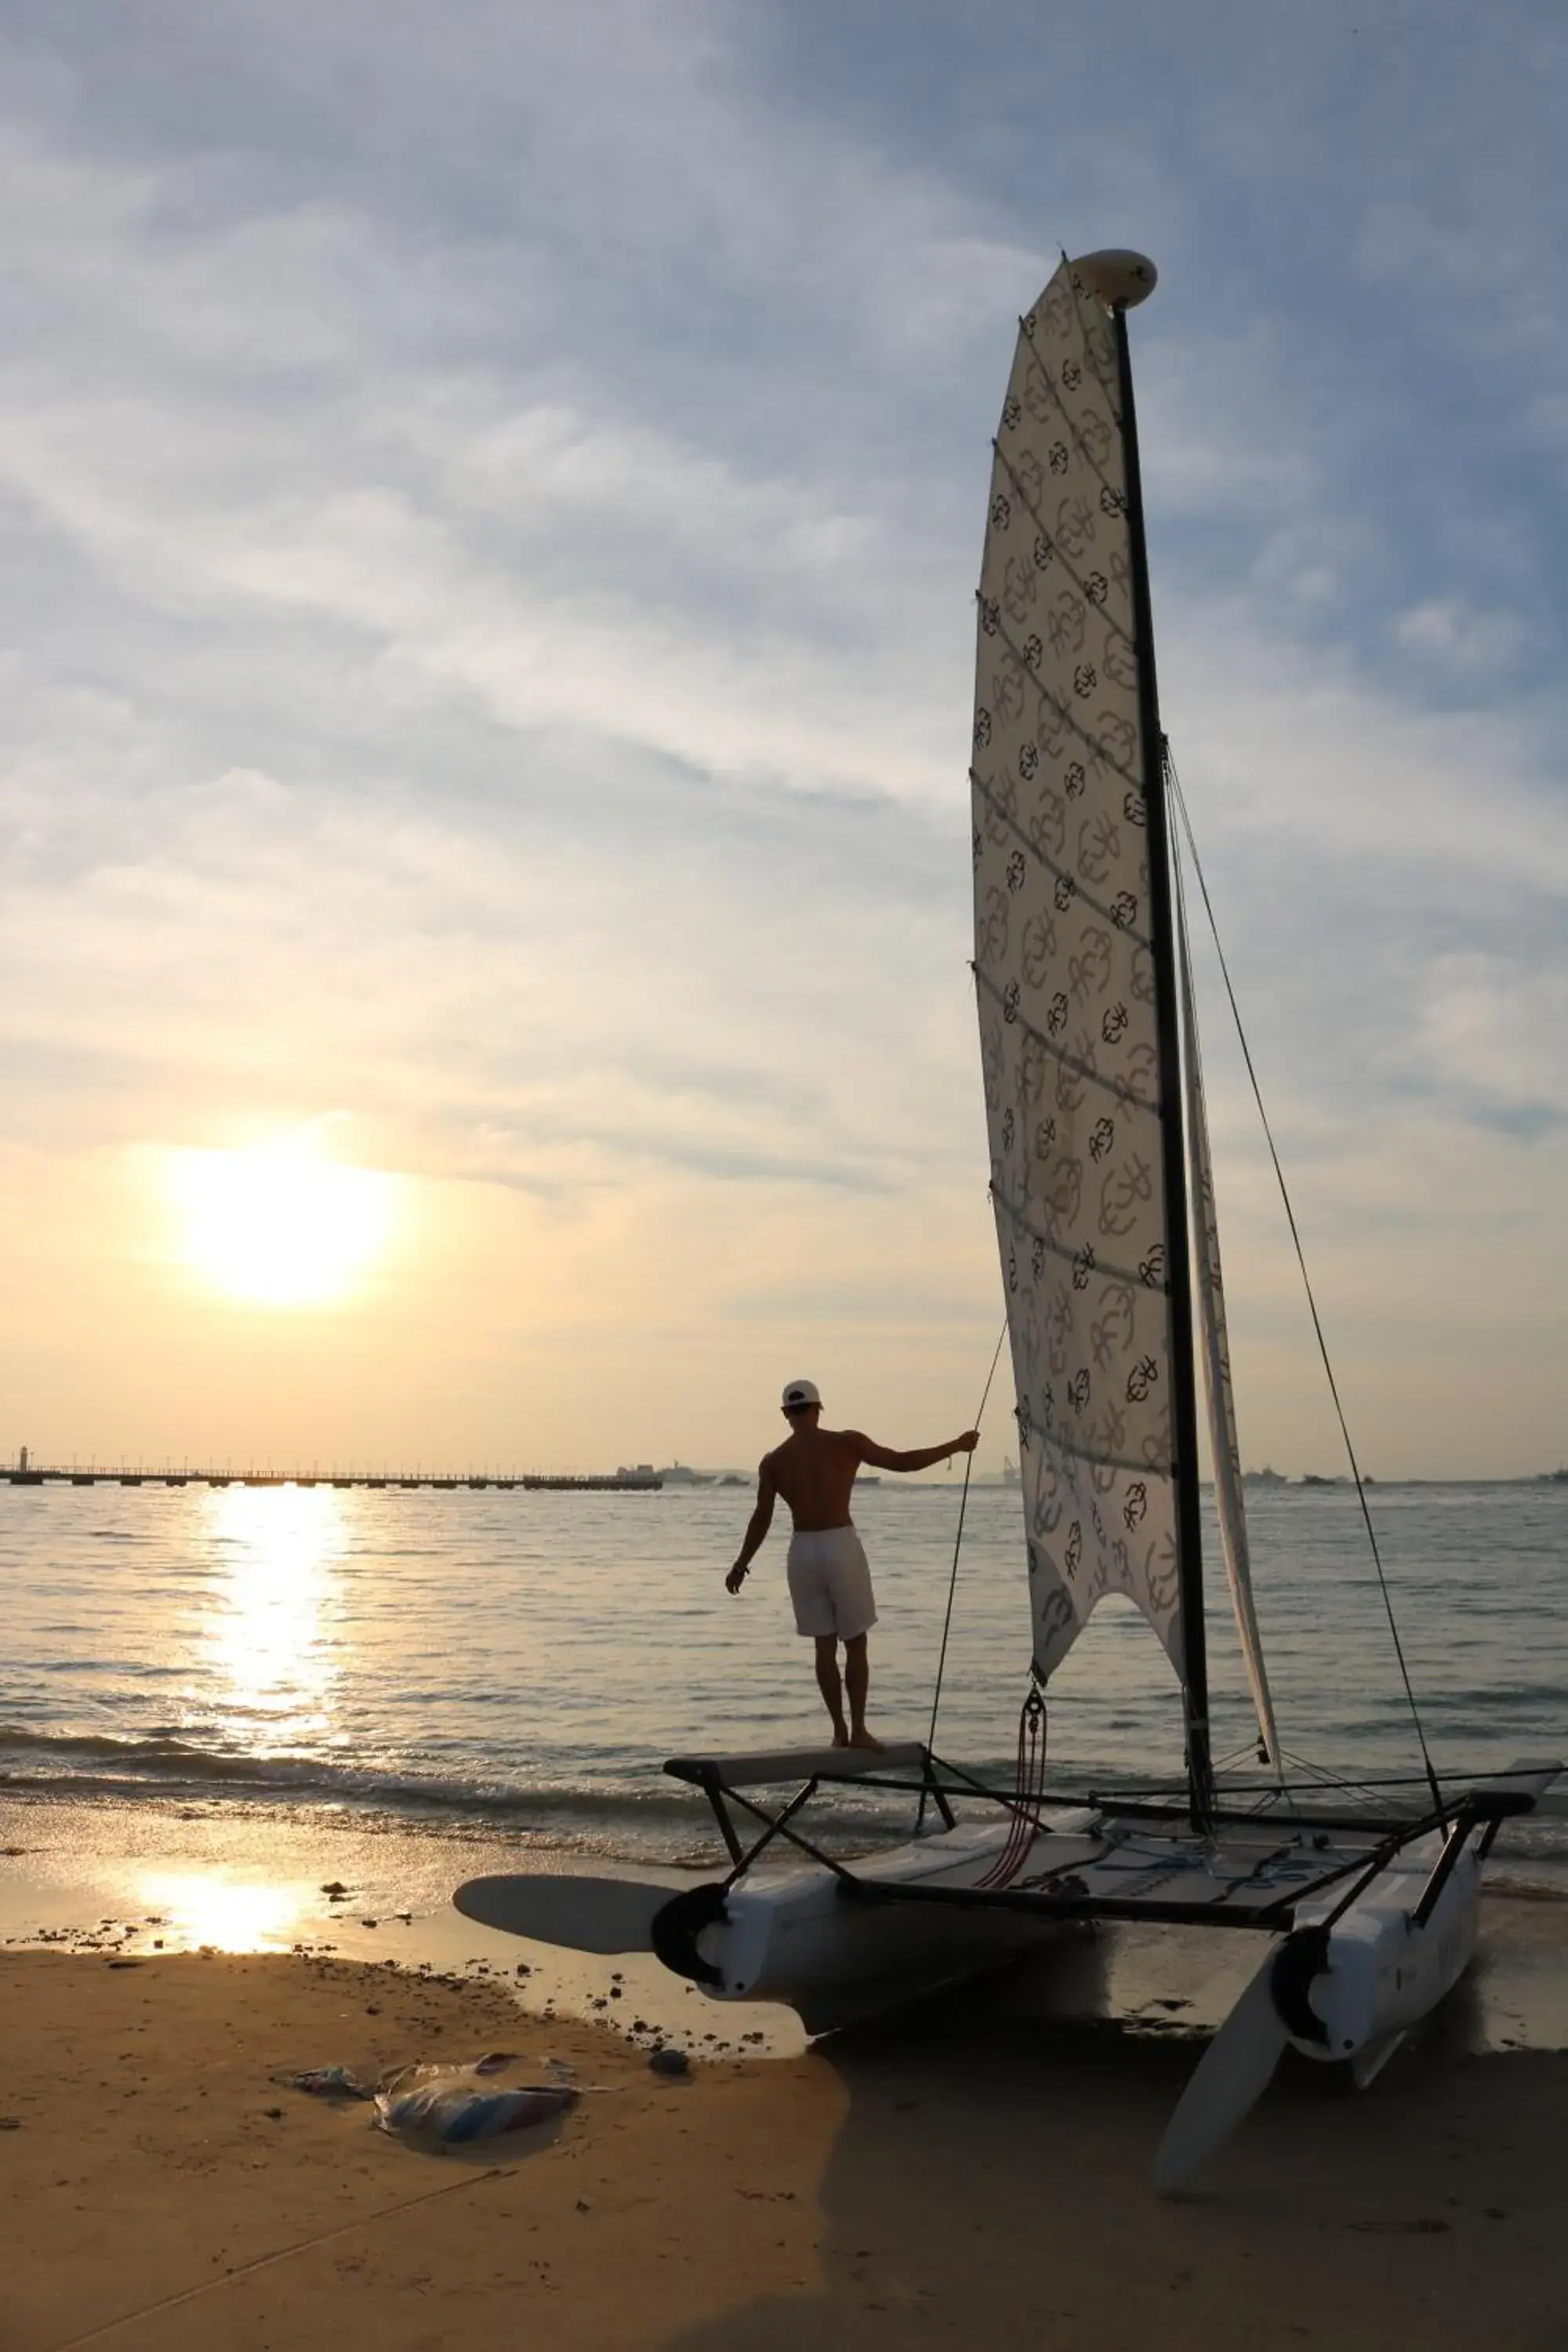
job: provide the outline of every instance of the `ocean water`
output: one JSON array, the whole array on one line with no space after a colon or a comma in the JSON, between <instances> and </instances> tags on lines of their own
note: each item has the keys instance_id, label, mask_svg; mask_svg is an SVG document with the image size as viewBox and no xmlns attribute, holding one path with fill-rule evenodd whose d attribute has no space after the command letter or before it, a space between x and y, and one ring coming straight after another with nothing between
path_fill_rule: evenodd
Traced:
<instances>
[{"instance_id":1,"label":"ocean water","mask_svg":"<svg viewBox=\"0 0 1568 2352\"><path fill-rule=\"evenodd\" d=\"M740 1488L668 1489L656 1495L0 1487L0 1562L6 1616L0 1675L0 1793L212 1811L337 1813L620 1857L678 1860L710 1846L702 1801L659 1772L667 1755L815 1742L824 1727L805 1644L793 1632L776 1532L738 1599L721 1588L750 1506ZM1440 1773L1455 1780L1568 1750L1568 1485L1378 1486L1371 1501L1427 1738ZM1290 1487L1250 1494L1255 1584L1281 1731L1303 1790L1317 1769L1382 1777L1416 1773L1419 1759L1352 1490ZM1012 1756L1029 1653L1019 1496L991 1486L970 1492L936 1746L942 1755L1003 1778ZM1150 1782L1180 1772L1180 1704L1158 1643L1131 1612L1104 1606L1051 1686L1052 1785ZM888 1483L858 1490L856 1514L872 1560L881 1616L872 1640L874 1726L891 1738L926 1733L959 1513L958 1488ZM1209 1633L1216 1753L1247 1751L1251 1722L1219 1575L1210 1568ZM1568 1790L1505 1838L1511 1867L1555 1880L1568 1862ZM852 1792L832 1800L845 1830L871 1835L872 1801Z\"/></svg>"}]
</instances>

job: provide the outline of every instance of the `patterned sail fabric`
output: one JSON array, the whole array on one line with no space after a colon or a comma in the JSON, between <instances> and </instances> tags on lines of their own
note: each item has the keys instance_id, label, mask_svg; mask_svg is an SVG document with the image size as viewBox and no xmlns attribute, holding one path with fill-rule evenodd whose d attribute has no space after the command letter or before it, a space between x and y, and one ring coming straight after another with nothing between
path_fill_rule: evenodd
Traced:
<instances>
[{"instance_id":1,"label":"patterned sail fabric","mask_svg":"<svg viewBox=\"0 0 1568 2352\"><path fill-rule=\"evenodd\" d=\"M1154 1626L1180 1674L1181 1644L1154 964L1150 935L1145 787L1113 322L1064 262L1022 324L995 446L979 602L973 793L977 994L992 1180L1016 1380L1037 1675L1048 1676L1106 1593L1127 1594Z\"/></svg>"},{"instance_id":2,"label":"patterned sail fabric","mask_svg":"<svg viewBox=\"0 0 1568 2352\"><path fill-rule=\"evenodd\" d=\"M1191 1164L1197 1321L1214 1465L1215 1506L1232 1608L1261 1740L1268 1760L1279 1768L1280 1758L1274 1713L1251 1589L1250 1562L1239 1448L1235 1411L1205 1104L1184 912L1179 912L1182 1024L1189 1155Z\"/></svg>"}]
</instances>

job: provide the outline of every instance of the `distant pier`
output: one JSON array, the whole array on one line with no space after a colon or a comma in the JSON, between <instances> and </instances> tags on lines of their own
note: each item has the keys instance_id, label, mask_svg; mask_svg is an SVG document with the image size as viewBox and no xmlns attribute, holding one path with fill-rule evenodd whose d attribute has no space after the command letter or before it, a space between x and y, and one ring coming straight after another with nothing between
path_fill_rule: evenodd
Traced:
<instances>
[{"instance_id":1,"label":"distant pier","mask_svg":"<svg viewBox=\"0 0 1568 2352\"><path fill-rule=\"evenodd\" d=\"M15 1486L186 1486L267 1488L278 1487L457 1491L560 1491L642 1493L659 1491L664 1482L656 1472L640 1468L605 1474L575 1475L532 1472L438 1475L425 1472L289 1471L174 1467L27 1466L0 1469L0 1482Z\"/></svg>"}]
</instances>

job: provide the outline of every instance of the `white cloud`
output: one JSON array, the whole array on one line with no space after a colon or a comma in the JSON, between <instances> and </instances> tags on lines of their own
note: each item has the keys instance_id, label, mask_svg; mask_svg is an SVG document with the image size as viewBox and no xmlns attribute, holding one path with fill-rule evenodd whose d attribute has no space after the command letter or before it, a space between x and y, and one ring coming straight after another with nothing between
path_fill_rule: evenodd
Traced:
<instances>
[{"instance_id":1,"label":"white cloud","mask_svg":"<svg viewBox=\"0 0 1568 2352\"><path fill-rule=\"evenodd\" d=\"M1465 877L1536 893L1568 889L1568 795L1551 763L1552 703L1524 696L1458 709L1426 706L1365 679L1343 653L1292 644L1277 632L1257 628L1244 602L1178 604L1161 638L1167 714L1178 758L1212 826L1361 866L1378 860L1383 882L1403 905L1423 891L1443 902L1448 877Z\"/></svg>"},{"instance_id":2,"label":"white cloud","mask_svg":"<svg viewBox=\"0 0 1568 2352\"><path fill-rule=\"evenodd\" d=\"M29 16L0 233L26 325L0 355L0 486L19 550L5 585L11 845L0 887L5 1128L21 1156L59 1154L58 1216L92 1199L94 1156L145 1142L202 1145L336 1112L353 1154L429 1186L455 1236L484 1231L543 1331L570 1332L529 1252L592 1289L593 1367L557 1337L561 1381L636 1393L642 1353L802 1299L865 1301L864 1362L890 1383L947 1381L994 1300L968 984L964 786L972 591L990 433L1016 312L1067 241L1106 243L1108 196L1147 214L1165 282L1137 329L1164 702L1286 1139L1335 1280L1395 1327L1424 1294L1423 1247L1503 1196L1514 1241L1489 1240L1494 1291L1534 1313L1510 1250L1542 1256L1556 1211L1555 1130L1516 1148L1562 1073L1522 1033L1531 1003L1560 1023L1568 826L1547 569L1516 462L1542 435L1535 365L1552 325L1532 311L1489 373L1450 357L1504 299L1467 260L1436 287L1429 152L1400 212L1372 160L1306 226L1293 194L1316 170L1331 50L1299 26L1300 76L1227 84L1218 12L1168 48L1193 111L1180 152L1127 84L1118 147L1089 64L999 100L931 18L931 135L897 120L875 72L842 89L786 81L775 60L798 28L766 9L475 10L460 44L435 15L339 7L304 31L257 8L210 24L170 0L142 36L79 53L54 16ZM1231 1067L1215 1055L1221 1194L1237 1219L1232 1290L1283 1311L1265 1197ZM444 1293L454 1415L510 1327L493 1282L481 1307ZM1458 442L1385 323L1396 287L1476 430ZM1254 1324L1265 1428L1285 1428L1303 1389ZM1237 191L1290 218L1289 267ZM1471 153L1460 192L1476 240L1491 233ZM705 1449L733 1451L720 1381ZM203 104L169 98L169 42ZM912 1365L908 1330L926 1312L932 1359ZM16 1178L41 1217L51 1184Z\"/></svg>"},{"instance_id":3,"label":"white cloud","mask_svg":"<svg viewBox=\"0 0 1568 2352\"><path fill-rule=\"evenodd\" d=\"M1518 665L1531 645L1529 625L1521 614L1504 611L1477 611L1457 597L1431 599L1409 608L1396 617L1393 632L1400 646L1430 660L1436 667L1495 684Z\"/></svg>"},{"instance_id":4,"label":"white cloud","mask_svg":"<svg viewBox=\"0 0 1568 2352\"><path fill-rule=\"evenodd\" d=\"M1471 950L1435 958L1424 979L1423 1043L1440 1084L1474 1102L1479 1115L1521 1131L1568 1121L1568 970L1544 967L1538 959Z\"/></svg>"}]
</instances>

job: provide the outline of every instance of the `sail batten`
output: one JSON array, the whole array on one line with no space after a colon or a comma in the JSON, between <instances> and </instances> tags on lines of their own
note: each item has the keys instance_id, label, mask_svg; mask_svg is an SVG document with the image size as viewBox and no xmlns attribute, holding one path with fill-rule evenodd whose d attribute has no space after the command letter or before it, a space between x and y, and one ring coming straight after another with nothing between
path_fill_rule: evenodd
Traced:
<instances>
[{"instance_id":1,"label":"sail batten","mask_svg":"<svg viewBox=\"0 0 1568 2352\"><path fill-rule=\"evenodd\" d=\"M1038 1241L1047 1251L1078 1266L1081 1261L1081 1248L1074 1249L1027 1217L1005 1194L992 1187L993 1206L1032 1242ZM1130 1283L1164 1289L1163 1276L1152 1278L1143 1268L1130 1267L1097 1254L1094 1267L1103 1275Z\"/></svg>"},{"instance_id":2,"label":"sail batten","mask_svg":"<svg viewBox=\"0 0 1568 2352\"><path fill-rule=\"evenodd\" d=\"M1041 537L1052 549L1054 557L1080 593L1085 592L1085 584L1073 566L1052 540L1047 525L1033 505L1027 489L1012 467L998 440L994 436L992 446L994 456L1006 472L1012 488ZM1111 614L1106 614L1107 627L1124 642L1130 653L1136 658L1137 647L1135 637Z\"/></svg>"},{"instance_id":3,"label":"sail batten","mask_svg":"<svg viewBox=\"0 0 1568 2352\"><path fill-rule=\"evenodd\" d=\"M1089 906L1142 947L1152 946L1149 936L1138 929L1125 908L1105 903L1085 886L1078 875L1053 860L1016 820L990 781L972 767L969 779L975 791L984 797L996 821L1012 833L1026 856L1031 856L1058 881L1069 885L1075 897L1080 895Z\"/></svg>"},{"instance_id":4,"label":"sail batten","mask_svg":"<svg viewBox=\"0 0 1568 2352\"><path fill-rule=\"evenodd\" d=\"M979 601L982 629L997 637L1012 657L1018 672L1064 730L1071 732L1096 762L1110 768L1133 791L1142 790L1142 780L1132 766L1119 760L1114 750L1108 750L1104 738L1092 735L1066 701L1051 692L1039 675L1042 650L1033 639L1019 647L1002 625L1000 602L986 599L982 592ZM1136 663L1136 641L1123 633L1128 662Z\"/></svg>"},{"instance_id":5,"label":"sail batten","mask_svg":"<svg viewBox=\"0 0 1568 2352\"><path fill-rule=\"evenodd\" d=\"M994 1209L1007 1302L1016 1398L1037 1675L1047 1677L1106 1593L1127 1595L1155 1627L1184 1682L1187 1678L1178 1534L1166 1124L1181 1108L1162 1076L1162 1018L1149 861L1146 705L1112 318L1063 264L1021 326L995 442L978 612L973 818L977 995Z\"/></svg>"},{"instance_id":6,"label":"sail batten","mask_svg":"<svg viewBox=\"0 0 1568 2352\"><path fill-rule=\"evenodd\" d=\"M1067 1071L1108 1091L1129 1110L1147 1113L1157 1119L1163 1118L1163 1105L1145 1095L1135 1091L1121 1079L1101 1073L1023 1019L1015 1007L1010 1021L1031 1044ZM1003 1021L1008 1021L1011 982L1003 987L977 966L975 974L979 989L990 994L1002 1010Z\"/></svg>"}]
</instances>

